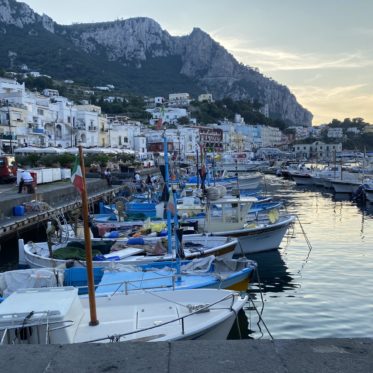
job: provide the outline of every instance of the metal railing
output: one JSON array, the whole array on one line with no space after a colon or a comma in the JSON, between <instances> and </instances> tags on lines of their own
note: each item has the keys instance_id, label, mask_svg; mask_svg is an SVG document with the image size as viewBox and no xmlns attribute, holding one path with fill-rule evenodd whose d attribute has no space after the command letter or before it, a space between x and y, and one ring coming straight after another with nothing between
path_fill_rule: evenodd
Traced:
<instances>
[{"instance_id":1,"label":"metal railing","mask_svg":"<svg viewBox=\"0 0 373 373\"><path fill-rule=\"evenodd\" d=\"M22 323L17 324L13 324L4 328L0 328L0 333L1 337L0 341L0 345L9 344L20 344L24 342L28 344L43 344L41 343L50 344L50 333L54 331L64 329L74 325L74 320L68 320L50 321L49 317L56 313L49 311L42 311L35 314L31 312L24 317ZM15 317L19 318L20 314L6 314L1 316L11 322L11 319ZM36 332L35 342L32 342L31 339L33 332ZM45 326L45 333L44 338L41 334L41 328ZM51 326L59 324L52 329Z\"/></svg>"}]
</instances>

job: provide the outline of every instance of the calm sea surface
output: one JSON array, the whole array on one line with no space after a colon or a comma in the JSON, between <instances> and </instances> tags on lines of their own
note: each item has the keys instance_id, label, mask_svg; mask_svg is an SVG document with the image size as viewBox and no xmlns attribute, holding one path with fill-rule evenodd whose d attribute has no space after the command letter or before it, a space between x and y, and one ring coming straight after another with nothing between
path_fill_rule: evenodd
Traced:
<instances>
[{"instance_id":1,"label":"calm sea surface","mask_svg":"<svg viewBox=\"0 0 373 373\"><path fill-rule=\"evenodd\" d=\"M283 241L280 250L251 256L259 263L259 276L262 283L263 301L262 305L258 282L252 285L251 295L255 298L254 302L259 311L263 308L262 317L270 333L276 338L373 337L373 205L358 205L350 201L348 196L330 193L323 189L296 187L293 182L273 177L267 177L269 194L284 200L288 211L297 215L312 246L310 251L298 221ZM250 323L250 338L271 338L262 323L257 324L258 316L254 310L245 310ZM245 329L244 322L240 329Z\"/></svg>"},{"instance_id":2,"label":"calm sea surface","mask_svg":"<svg viewBox=\"0 0 373 373\"><path fill-rule=\"evenodd\" d=\"M299 223L295 223L294 227L283 240L280 250L250 256L259 263L260 287L257 281L252 284L250 294L253 299L255 306L262 315L265 325L261 322L251 302L245 312L239 316L240 332L234 331L231 338L256 338L270 338L270 334L275 338L373 337L373 205L358 205L350 201L347 196L335 196L323 189L296 187L293 182L274 177L266 177L268 194L284 201L288 211L297 215L312 247L310 251ZM0 261L0 270L4 270L14 268L17 260L16 240L1 242ZM33 232L25 233L25 240L44 240L43 234L33 238Z\"/></svg>"}]
</instances>

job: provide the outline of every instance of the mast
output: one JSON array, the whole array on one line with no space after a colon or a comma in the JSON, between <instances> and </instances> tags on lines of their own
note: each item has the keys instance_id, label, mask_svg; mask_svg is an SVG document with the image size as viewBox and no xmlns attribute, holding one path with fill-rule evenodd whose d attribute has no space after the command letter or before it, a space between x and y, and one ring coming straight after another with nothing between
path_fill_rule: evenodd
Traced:
<instances>
[{"instance_id":1,"label":"mast","mask_svg":"<svg viewBox=\"0 0 373 373\"><path fill-rule=\"evenodd\" d=\"M88 204L87 195L86 185L85 170L84 163L83 150L81 145L79 145L79 152L80 166L82 175L83 183L83 188L81 192L82 206L82 211L84 226L84 232L85 244L87 273L88 291L89 299L90 315L90 319L89 326L95 326L99 324L97 317L96 310L95 294L94 281L93 271L92 256L92 248L89 224Z\"/></svg>"},{"instance_id":2,"label":"mast","mask_svg":"<svg viewBox=\"0 0 373 373\"><path fill-rule=\"evenodd\" d=\"M164 151L165 171L165 182L168 193L170 193L169 184L169 172L168 151L168 146L166 134L166 130L164 133ZM167 205L167 229L168 249L168 254L172 255L172 234L171 229L172 231L171 222L171 212ZM170 195L169 198L170 200ZM169 203L168 201L167 204Z\"/></svg>"}]
</instances>

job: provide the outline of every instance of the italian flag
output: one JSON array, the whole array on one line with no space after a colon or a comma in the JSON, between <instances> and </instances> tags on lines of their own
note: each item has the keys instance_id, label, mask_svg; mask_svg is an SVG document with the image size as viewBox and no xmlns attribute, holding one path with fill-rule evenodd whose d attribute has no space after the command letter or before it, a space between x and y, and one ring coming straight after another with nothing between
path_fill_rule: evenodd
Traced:
<instances>
[{"instance_id":1,"label":"italian flag","mask_svg":"<svg viewBox=\"0 0 373 373\"><path fill-rule=\"evenodd\" d=\"M84 190L84 186L83 181L82 172L79 161L78 156L77 158L76 156L75 161L72 171L71 177L71 181L75 187L79 190L80 194Z\"/></svg>"}]
</instances>

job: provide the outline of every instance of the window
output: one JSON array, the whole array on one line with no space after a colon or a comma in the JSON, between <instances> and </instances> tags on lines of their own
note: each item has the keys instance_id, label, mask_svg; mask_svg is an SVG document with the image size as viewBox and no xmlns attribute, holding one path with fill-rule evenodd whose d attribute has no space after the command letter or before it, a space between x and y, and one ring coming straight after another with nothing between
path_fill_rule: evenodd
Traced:
<instances>
[{"instance_id":1,"label":"window","mask_svg":"<svg viewBox=\"0 0 373 373\"><path fill-rule=\"evenodd\" d=\"M37 110L37 114L40 115L44 115L44 110L39 108Z\"/></svg>"},{"instance_id":2,"label":"window","mask_svg":"<svg viewBox=\"0 0 373 373\"><path fill-rule=\"evenodd\" d=\"M121 145L122 145L122 137L120 136L118 136L118 144Z\"/></svg>"}]
</instances>

